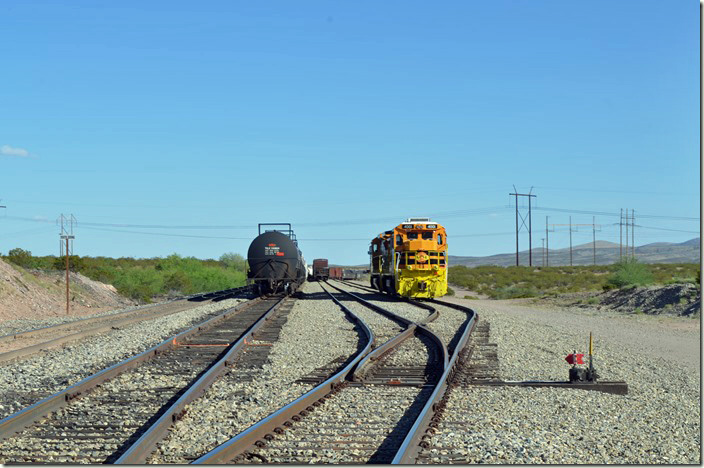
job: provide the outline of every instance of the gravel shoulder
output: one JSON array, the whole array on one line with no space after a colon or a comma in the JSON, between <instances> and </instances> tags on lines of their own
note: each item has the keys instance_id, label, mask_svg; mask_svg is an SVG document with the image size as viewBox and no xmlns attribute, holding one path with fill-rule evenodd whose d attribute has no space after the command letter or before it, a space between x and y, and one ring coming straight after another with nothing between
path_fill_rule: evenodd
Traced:
<instances>
[{"instance_id":1,"label":"gravel shoulder","mask_svg":"<svg viewBox=\"0 0 704 468\"><path fill-rule=\"evenodd\" d=\"M568 328L580 338L573 344L577 349L585 350L590 330L594 334L595 356L598 356L601 343L626 348L641 355L633 365L652 359L662 359L685 367L699 375L701 364L701 339L700 320L684 317L665 315L628 314L583 307L560 307L549 303L543 304L536 300L467 300L454 297L446 297L442 299L468 306L476 309L480 316L482 311L491 313L509 320L522 320L541 326L556 326Z\"/></svg>"},{"instance_id":2,"label":"gravel shoulder","mask_svg":"<svg viewBox=\"0 0 704 468\"><path fill-rule=\"evenodd\" d=\"M574 350L585 353L590 330L595 335L595 364L602 380L625 380L629 387L629 395L622 396L582 390L468 386L454 388L445 413L450 415L433 438L434 455L451 454L456 463L495 463L680 464L701 463L700 382L700 321L686 318L624 314L595 310L542 307L538 302L513 301L467 300L449 297L444 299L472 307L491 327L490 341L498 344L501 378L505 380L567 380L568 366L563 357Z\"/></svg>"}]
</instances>

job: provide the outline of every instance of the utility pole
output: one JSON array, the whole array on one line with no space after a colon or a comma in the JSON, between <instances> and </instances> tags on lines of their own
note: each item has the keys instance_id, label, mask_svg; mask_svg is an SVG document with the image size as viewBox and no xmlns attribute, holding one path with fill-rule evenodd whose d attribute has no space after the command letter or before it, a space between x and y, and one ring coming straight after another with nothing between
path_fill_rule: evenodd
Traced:
<instances>
[{"instance_id":1,"label":"utility pole","mask_svg":"<svg viewBox=\"0 0 704 468\"><path fill-rule=\"evenodd\" d=\"M622 259L622 249L623 241L622 237L623 229L623 208L622 210L621 208L619 225L620 229L620 233L619 252L619 261L623 260Z\"/></svg>"},{"instance_id":2,"label":"utility pole","mask_svg":"<svg viewBox=\"0 0 704 468\"><path fill-rule=\"evenodd\" d=\"M545 267L545 238L542 238L542 266Z\"/></svg>"},{"instance_id":3,"label":"utility pole","mask_svg":"<svg viewBox=\"0 0 704 468\"><path fill-rule=\"evenodd\" d=\"M546 257L546 266L549 266L549 246L548 227L548 216L546 216L546 253L545 251Z\"/></svg>"},{"instance_id":4,"label":"utility pole","mask_svg":"<svg viewBox=\"0 0 704 468\"><path fill-rule=\"evenodd\" d=\"M71 214L69 218L61 214L60 218L57 221L57 225L60 220L61 225L60 240L60 249L63 250L64 245L63 241L65 240L66 270L66 314L69 315L70 307L69 275L69 258L72 252L73 239L75 239L73 232L74 223L77 223L77 219Z\"/></svg>"},{"instance_id":5,"label":"utility pole","mask_svg":"<svg viewBox=\"0 0 704 468\"><path fill-rule=\"evenodd\" d=\"M552 232L555 232L555 227L562 226L568 226L570 233L569 232L570 240L570 266L573 266L573 257L572 236L572 232L578 232L579 226L588 226L592 227L593 233L593 251L594 263L595 261L595 233L598 227L599 232L601 229L601 225L596 225L595 222L588 224L573 224L570 215L569 220L569 224L551 224ZM548 231L547 228L547 223L546 226L546 236ZM593 216L593 222L595 219Z\"/></svg>"},{"instance_id":6,"label":"utility pole","mask_svg":"<svg viewBox=\"0 0 704 468\"><path fill-rule=\"evenodd\" d=\"M595 225L595 218L593 215L593 221L592 225L593 229L593 265L596 265L596 247L595 234L596 230Z\"/></svg>"},{"instance_id":7,"label":"utility pole","mask_svg":"<svg viewBox=\"0 0 704 468\"><path fill-rule=\"evenodd\" d=\"M634 209L632 209L632 214L631 218L632 222L631 233L632 239L631 243L632 249L632 259L636 260L635 259L635 245L634 240L635 220Z\"/></svg>"},{"instance_id":8,"label":"utility pole","mask_svg":"<svg viewBox=\"0 0 704 468\"><path fill-rule=\"evenodd\" d=\"M571 215L569 218L570 222L569 223L569 230L570 236L569 234L570 242L570 266L573 266L573 262L572 245L572 228Z\"/></svg>"},{"instance_id":9,"label":"utility pole","mask_svg":"<svg viewBox=\"0 0 704 468\"><path fill-rule=\"evenodd\" d=\"M625 249L625 253L627 259L629 255L629 220L628 209L626 209L625 218Z\"/></svg>"},{"instance_id":10,"label":"utility pole","mask_svg":"<svg viewBox=\"0 0 704 468\"><path fill-rule=\"evenodd\" d=\"M532 187L528 194L519 194L514 184L514 193L508 194L511 196L515 196L515 203L516 235L516 266L519 266L519 232L522 227L525 227L525 216L521 214L520 216L521 220L521 224L519 227L519 219L518 198L519 196L528 197L528 225L527 229L529 234L529 266L532 266L532 221L531 198L536 197L537 196L532 194Z\"/></svg>"}]
</instances>

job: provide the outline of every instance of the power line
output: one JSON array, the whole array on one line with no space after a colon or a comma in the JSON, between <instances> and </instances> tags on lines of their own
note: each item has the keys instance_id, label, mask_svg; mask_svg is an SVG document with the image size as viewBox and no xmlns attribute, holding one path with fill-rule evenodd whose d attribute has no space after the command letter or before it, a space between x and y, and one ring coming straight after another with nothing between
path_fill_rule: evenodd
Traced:
<instances>
[{"instance_id":1,"label":"power line","mask_svg":"<svg viewBox=\"0 0 704 468\"><path fill-rule=\"evenodd\" d=\"M547 207L536 207L533 209L544 211L565 212L563 213L581 214L600 215L607 216L620 217L619 213L599 211L585 210L567 209ZM653 215L641 214L640 217L645 218L692 221L700 221L699 217L670 216L662 215Z\"/></svg>"},{"instance_id":2,"label":"power line","mask_svg":"<svg viewBox=\"0 0 704 468\"><path fill-rule=\"evenodd\" d=\"M193 238L212 239L242 240L251 240L253 237L239 237L217 236L190 235L186 234L162 233L155 232L133 231L113 229L93 227L89 226L81 226L86 229L101 231L125 233L131 234L146 235L156 236L175 237Z\"/></svg>"},{"instance_id":3,"label":"power line","mask_svg":"<svg viewBox=\"0 0 704 468\"><path fill-rule=\"evenodd\" d=\"M696 234L700 234L700 231L694 231L684 230L665 228L661 228L636 224L634 225L637 227L647 229L663 231L681 232L686 233Z\"/></svg>"}]
</instances>

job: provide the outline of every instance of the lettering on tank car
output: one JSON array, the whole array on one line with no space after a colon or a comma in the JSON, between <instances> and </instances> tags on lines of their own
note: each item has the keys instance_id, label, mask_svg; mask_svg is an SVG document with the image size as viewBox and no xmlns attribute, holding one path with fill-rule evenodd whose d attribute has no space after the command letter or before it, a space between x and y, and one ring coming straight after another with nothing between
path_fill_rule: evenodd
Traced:
<instances>
[{"instance_id":1,"label":"lettering on tank car","mask_svg":"<svg viewBox=\"0 0 704 468\"><path fill-rule=\"evenodd\" d=\"M268 256L272 256L274 255L278 256L282 256L284 255L281 251L280 253L280 248L275 244L271 243L264 247L264 254Z\"/></svg>"}]
</instances>

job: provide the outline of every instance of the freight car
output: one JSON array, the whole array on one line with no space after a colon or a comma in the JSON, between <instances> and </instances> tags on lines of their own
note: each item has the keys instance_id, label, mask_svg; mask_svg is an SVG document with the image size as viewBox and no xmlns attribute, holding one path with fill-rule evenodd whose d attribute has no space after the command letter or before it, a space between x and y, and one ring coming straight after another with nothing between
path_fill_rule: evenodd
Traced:
<instances>
[{"instance_id":1,"label":"freight car","mask_svg":"<svg viewBox=\"0 0 704 468\"><path fill-rule=\"evenodd\" d=\"M363 272L362 270L348 269L344 269L342 275L342 279L345 280L354 280L358 279L362 276Z\"/></svg>"},{"instance_id":2,"label":"freight car","mask_svg":"<svg viewBox=\"0 0 704 468\"><path fill-rule=\"evenodd\" d=\"M447 242L445 228L427 218L409 218L404 222L391 230L381 233L372 240L369 248L371 277L370 282L372 287L381 291L406 297L421 298L441 297L447 293Z\"/></svg>"},{"instance_id":3,"label":"freight car","mask_svg":"<svg viewBox=\"0 0 704 468\"><path fill-rule=\"evenodd\" d=\"M326 259L313 259L313 276L315 280L321 281L325 281L329 278L329 273L328 260Z\"/></svg>"},{"instance_id":4,"label":"freight car","mask_svg":"<svg viewBox=\"0 0 704 468\"><path fill-rule=\"evenodd\" d=\"M273 294L279 292L292 295L299 288L306 278L307 267L290 224L259 224L259 234L251 243L248 252L248 284L253 284L258 294ZM289 229L269 230L262 233L262 226L287 226Z\"/></svg>"},{"instance_id":5,"label":"freight car","mask_svg":"<svg viewBox=\"0 0 704 468\"><path fill-rule=\"evenodd\" d=\"M342 269L341 267L330 267L329 270L329 278L332 279L336 279L340 280L343 278Z\"/></svg>"}]
</instances>

